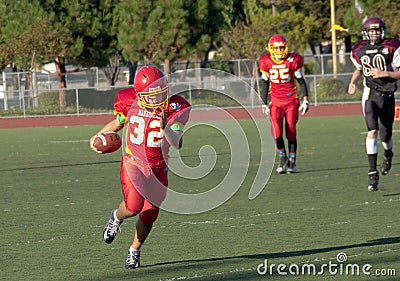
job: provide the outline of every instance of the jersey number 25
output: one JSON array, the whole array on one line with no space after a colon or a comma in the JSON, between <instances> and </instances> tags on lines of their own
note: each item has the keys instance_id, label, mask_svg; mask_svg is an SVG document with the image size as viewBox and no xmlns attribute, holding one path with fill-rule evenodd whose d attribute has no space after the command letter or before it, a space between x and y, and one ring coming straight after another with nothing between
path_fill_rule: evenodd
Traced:
<instances>
[{"instance_id":1,"label":"jersey number 25","mask_svg":"<svg viewBox=\"0 0 400 281\"><path fill-rule=\"evenodd\" d=\"M285 68L281 69L270 69L269 74L270 81L274 83L285 83L290 81L291 79L290 72L288 68Z\"/></svg>"}]
</instances>

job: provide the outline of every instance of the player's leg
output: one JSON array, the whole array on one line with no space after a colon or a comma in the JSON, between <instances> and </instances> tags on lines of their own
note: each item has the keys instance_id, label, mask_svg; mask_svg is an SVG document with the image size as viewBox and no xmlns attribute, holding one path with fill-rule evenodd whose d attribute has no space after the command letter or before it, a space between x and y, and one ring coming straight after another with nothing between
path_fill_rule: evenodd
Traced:
<instances>
[{"instance_id":1,"label":"player's leg","mask_svg":"<svg viewBox=\"0 0 400 281\"><path fill-rule=\"evenodd\" d=\"M276 171L280 174L286 172L288 161L286 152L285 145L283 138L283 129L284 115L284 111L282 107L272 104L271 103L270 109L271 131L272 135L275 140L277 151L279 158L279 163L278 167Z\"/></svg>"},{"instance_id":2,"label":"player's leg","mask_svg":"<svg viewBox=\"0 0 400 281\"><path fill-rule=\"evenodd\" d=\"M378 190L379 176L377 169L377 163L378 145L377 141L378 119L378 108L375 102L369 98L365 99L363 98L364 103L363 104L364 114L366 125L368 130L366 140L366 149L368 160L369 165L369 169L368 174L369 178L368 191L374 191Z\"/></svg>"},{"instance_id":3,"label":"player's leg","mask_svg":"<svg viewBox=\"0 0 400 281\"><path fill-rule=\"evenodd\" d=\"M393 93L392 95L385 97L385 104L381 112L380 117L380 124L379 129L382 145L384 149L383 159L381 167L381 171L382 175L387 175L391 167L392 160L393 156L393 150L392 152L393 143L392 139L393 127L395 111L395 101Z\"/></svg>"},{"instance_id":4,"label":"player's leg","mask_svg":"<svg viewBox=\"0 0 400 281\"><path fill-rule=\"evenodd\" d=\"M125 268L130 269L134 269L140 267L140 256L141 248L151 231L154 221L158 218L159 209L150 203L146 200L142 211L139 215L137 222L133 241L128 251Z\"/></svg>"},{"instance_id":5,"label":"player's leg","mask_svg":"<svg viewBox=\"0 0 400 281\"><path fill-rule=\"evenodd\" d=\"M286 136L288 140L289 158L289 162L287 172L290 173L295 173L297 170L296 166L297 148L297 132L296 127L298 120L299 116L298 107L299 105L297 99L287 106L286 111L286 119L285 130Z\"/></svg>"},{"instance_id":6,"label":"player's leg","mask_svg":"<svg viewBox=\"0 0 400 281\"><path fill-rule=\"evenodd\" d=\"M143 203L136 226L134 238L132 244L129 248L125 267L128 269L134 269L140 267L140 256L141 248L151 231L153 224L158 217L159 211L159 207L166 197L168 182L168 170L166 165L161 165L153 169L151 176L146 179L146 185L144 186L150 193L145 194L146 198ZM155 194L159 194L156 197Z\"/></svg>"},{"instance_id":7,"label":"player's leg","mask_svg":"<svg viewBox=\"0 0 400 281\"><path fill-rule=\"evenodd\" d=\"M277 169L276 172L280 174L285 173L288 165L288 160L286 152L284 140L282 135L275 140L276 141L277 151L279 158L279 164Z\"/></svg>"},{"instance_id":8,"label":"player's leg","mask_svg":"<svg viewBox=\"0 0 400 281\"><path fill-rule=\"evenodd\" d=\"M118 208L112 211L108 220L103 230L103 238L105 242L109 244L112 243L117 234L120 232L120 226L124 219L134 216L139 213L142 208L144 200L143 198L136 189L134 185L142 184L143 180L140 170L131 167L128 173L123 161L122 159L120 167L120 180L123 193L124 197L124 201L120 203Z\"/></svg>"},{"instance_id":9,"label":"player's leg","mask_svg":"<svg viewBox=\"0 0 400 281\"><path fill-rule=\"evenodd\" d=\"M287 170L287 173L293 173L297 172L296 164L297 152L297 141L296 139L294 140L288 141L289 145L289 162Z\"/></svg>"}]
</instances>

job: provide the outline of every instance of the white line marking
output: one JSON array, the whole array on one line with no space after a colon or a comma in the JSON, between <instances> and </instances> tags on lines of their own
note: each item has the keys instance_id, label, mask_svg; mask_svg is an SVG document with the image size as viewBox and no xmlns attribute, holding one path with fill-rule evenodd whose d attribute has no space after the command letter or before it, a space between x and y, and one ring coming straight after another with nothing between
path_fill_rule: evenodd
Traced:
<instances>
[{"instance_id":1,"label":"white line marking","mask_svg":"<svg viewBox=\"0 0 400 281\"><path fill-rule=\"evenodd\" d=\"M57 143L55 144L62 143L78 143L85 142L89 142L89 140L62 140L58 141L50 141L50 143Z\"/></svg>"},{"instance_id":2,"label":"white line marking","mask_svg":"<svg viewBox=\"0 0 400 281\"><path fill-rule=\"evenodd\" d=\"M391 132L395 133L399 133L400 131L400 130L394 130ZM367 132L360 132L360 134L367 134Z\"/></svg>"}]
</instances>

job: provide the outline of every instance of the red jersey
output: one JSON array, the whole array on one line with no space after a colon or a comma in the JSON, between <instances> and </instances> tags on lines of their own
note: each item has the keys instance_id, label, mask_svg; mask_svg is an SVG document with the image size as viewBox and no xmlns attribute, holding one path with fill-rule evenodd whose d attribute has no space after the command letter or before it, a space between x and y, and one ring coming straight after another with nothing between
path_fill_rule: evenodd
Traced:
<instances>
[{"instance_id":1,"label":"red jersey","mask_svg":"<svg viewBox=\"0 0 400 281\"><path fill-rule=\"evenodd\" d=\"M114 114L126 117L126 122L124 133L124 153L133 156L137 159L152 166L162 164L167 161L170 146L168 142L164 140L164 133L161 127L161 115L151 113L138 106L136 92L132 87L118 92L114 104ZM165 111L169 125L175 124L182 128L188 122L191 105L182 97L175 95L168 98L168 106Z\"/></svg>"},{"instance_id":2,"label":"red jersey","mask_svg":"<svg viewBox=\"0 0 400 281\"><path fill-rule=\"evenodd\" d=\"M303 57L296 53L289 53L285 60L279 64L273 61L270 54L265 54L260 57L259 62L260 71L264 74L266 74L270 83L270 92L271 102L278 101L282 101L296 99L298 98L296 90L295 78L294 73L303 67Z\"/></svg>"}]
</instances>

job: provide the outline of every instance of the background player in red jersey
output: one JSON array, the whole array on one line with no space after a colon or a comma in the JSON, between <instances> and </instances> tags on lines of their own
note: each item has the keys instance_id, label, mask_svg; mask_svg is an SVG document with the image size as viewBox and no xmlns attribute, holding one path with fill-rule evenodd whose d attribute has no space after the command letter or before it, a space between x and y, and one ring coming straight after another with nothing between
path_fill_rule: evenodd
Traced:
<instances>
[{"instance_id":1,"label":"background player in red jersey","mask_svg":"<svg viewBox=\"0 0 400 281\"><path fill-rule=\"evenodd\" d=\"M168 183L168 152L171 145L178 150L182 145L182 135L184 126L188 120L191 106L184 98L176 95L168 97L168 82L161 70L153 66L144 66L136 73L134 81L134 87L119 91L114 102L114 113L117 117L104 126L99 132L113 131L117 132L125 126L124 134L123 153L120 165L120 178L124 199L120 204L118 208L112 211L109 219L103 230L103 238L106 243L111 243L120 230L120 226L124 219L138 215L133 242L128 252L125 268L130 269L140 267L140 249L148 236L159 213L159 208L166 195ZM96 151L92 144L93 136L90 142L92 149Z\"/></svg>"},{"instance_id":2,"label":"background player in red jersey","mask_svg":"<svg viewBox=\"0 0 400 281\"><path fill-rule=\"evenodd\" d=\"M303 116L307 112L309 107L308 98L308 90L302 73L303 59L298 53L288 53L288 41L284 36L277 34L269 38L267 50L270 52L261 56L259 60L259 67L262 74L260 94L264 104L262 107L263 112L269 116L272 124L272 134L276 142L280 162L276 173L292 173L296 172L296 155L297 149L296 126L299 116L299 110ZM283 127L285 124L285 134L288 141L289 159L287 156L283 134ZM301 96L301 106L297 92L295 78L299 84Z\"/></svg>"},{"instance_id":3,"label":"background player in red jersey","mask_svg":"<svg viewBox=\"0 0 400 281\"><path fill-rule=\"evenodd\" d=\"M356 90L355 84L361 76L364 76L364 87L362 99L363 111L368 131L366 141L366 148L369 165L369 170L368 174L369 178L368 191L378 191L379 175L377 168L378 143L377 139L378 129L384 150L383 159L381 170L382 175L387 175L390 170L393 156L392 145L392 135L395 111L395 98L394 94L397 88L397 79L400 79L400 41L393 38L384 38L386 26L383 20L377 17L373 17L368 19L363 23L362 32L364 39L357 43L352 49L351 58L356 68L349 83L348 94L354 94Z\"/></svg>"}]
</instances>

